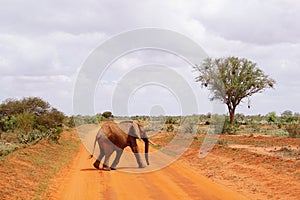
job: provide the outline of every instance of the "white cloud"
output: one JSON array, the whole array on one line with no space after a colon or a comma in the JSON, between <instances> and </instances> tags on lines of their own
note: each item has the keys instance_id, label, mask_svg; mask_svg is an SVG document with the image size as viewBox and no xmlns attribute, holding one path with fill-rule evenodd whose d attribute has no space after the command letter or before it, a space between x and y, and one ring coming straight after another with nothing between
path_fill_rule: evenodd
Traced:
<instances>
[{"instance_id":1,"label":"white cloud","mask_svg":"<svg viewBox=\"0 0 300 200\"><path fill-rule=\"evenodd\" d=\"M296 19L300 19L300 12L299 14L300 4L295 1L262 1L256 0L246 1L242 0L236 1L227 0L225 1L206 1L203 6L199 7L201 9L195 14L195 18L202 22L209 32L213 34L218 35L230 40L237 40L249 43L262 44L271 44L285 42L300 42L300 26Z\"/></svg>"},{"instance_id":2,"label":"white cloud","mask_svg":"<svg viewBox=\"0 0 300 200\"><path fill-rule=\"evenodd\" d=\"M158 27L173 30L186 35L197 42L212 57L238 56L247 58L256 62L258 66L277 81L276 89L267 91L252 98L253 109L240 109L246 113L263 113L274 110L279 113L287 109L300 112L298 104L300 83L298 79L300 59L300 25L297 21L300 17L300 3L292 0L280 1L239 0L235 1L228 0L158 1L99 1L93 0L83 1L79 0L75 1L63 0L58 2L47 0L38 1L4 0L0 2L0 82L1 86L0 101L10 97L39 96L49 101L68 114L72 114L72 93L77 74L80 67L91 52L105 40L120 32L143 27ZM171 66L188 81L195 92L201 105L201 112L211 112L210 103L207 99L208 93L205 89L200 89L199 84L194 82L194 73L181 59L169 53L149 50L134 52L122 57L110 66L101 80L95 96L97 100L97 112L111 109L111 100L109 96L120 79L134 68L144 64L155 63ZM153 102L154 107L159 104L153 96L153 90L147 90L152 95L142 95L135 97L141 101L144 97L146 102ZM150 112L141 105L134 108L134 113ZM165 96L161 101L168 102L169 97ZM170 99L170 105L176 106Z\"/></svg>"}]
</instances>

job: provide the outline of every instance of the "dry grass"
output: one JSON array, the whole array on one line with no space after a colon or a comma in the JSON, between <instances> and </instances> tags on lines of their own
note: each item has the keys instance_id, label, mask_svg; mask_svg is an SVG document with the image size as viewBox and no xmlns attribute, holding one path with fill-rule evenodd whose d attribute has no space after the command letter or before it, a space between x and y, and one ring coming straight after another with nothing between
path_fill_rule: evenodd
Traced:
<instances>
[{"instance_id":1,"label":"dry grass","mask_svg":"<svg viewBox=\"0 0 300 200\"><path fill-rule=\"evenodd\" d=\"M17 150L9 155L0 159L0 180L1 184L0 189L0 199L43 199L47 198L47 191L51 179L71 161L79 146L79 141L76 137L75 132L64 132L58 144L49 144L46 140L32 146Z\"/></svg>"}]
</instances>

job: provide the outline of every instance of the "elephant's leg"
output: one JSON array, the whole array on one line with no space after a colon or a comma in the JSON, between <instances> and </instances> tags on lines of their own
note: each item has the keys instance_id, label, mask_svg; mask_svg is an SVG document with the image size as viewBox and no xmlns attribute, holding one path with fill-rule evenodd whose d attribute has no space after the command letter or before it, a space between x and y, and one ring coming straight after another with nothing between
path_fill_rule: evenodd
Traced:
<instances>
[{"instance_id":1,"label":"elephant's leg","mask_svg":"<svg viewBox=\"0 0 300 200\"><path fill-rule=\"evenodd\" d=\"M116 170L116 166L118 165L120 158L123 152L123 149L120 149L116 150L116 157L110 168L112 169L110 170Z\"/></svg>"},{"instance_id":2,"label":"elephant's leg","mask_svg":"<svg viewBox=\"0 0 300 200\"><path fill-rule=\"evenodd\" d=\"M135 145L131 145L131 149L134 154L139 167L140 168L144 168L145 167L142 162L141 159L141 158L138 151L138 147L135 143Z\"/></svg>"},{"instance_id":3,"label":"elephant's leg","mask_svg":"<svg viewBox=\"0 0 300 200\"><path fill-rule=\"evenodd\" d=\"M106 154L105 157L103 165L103 170L108 171L110 171L109 162L109 161L111 154L110 155Z\"/></svg>"},{"instance_id":4,"label":"elephant's leg","mask_svg":"<svg viewBox=\"0 0 300 200\"><path fill-rule=\"evenodd\" d=\"M110 170L109 163L109 161L110 157L114 150L112 146L110 145L105 145L107 146L103 148L106 150L105 153L105 157L103 165L103 170L108 171Z\"/></svg>"},{"instance_id":5,"label":"elephant's leg","mask_svg":"<svg viewBox=\"0 0 300 200\"><path fill-rule=\"evenodd\" d=\"M101 168L99 167L100 165L100 163L103 158L105 154L104 155L104 151L100 146L100 154L97 159L94 163L93 166L97 169Z\"/></svg>"}]
</instances>

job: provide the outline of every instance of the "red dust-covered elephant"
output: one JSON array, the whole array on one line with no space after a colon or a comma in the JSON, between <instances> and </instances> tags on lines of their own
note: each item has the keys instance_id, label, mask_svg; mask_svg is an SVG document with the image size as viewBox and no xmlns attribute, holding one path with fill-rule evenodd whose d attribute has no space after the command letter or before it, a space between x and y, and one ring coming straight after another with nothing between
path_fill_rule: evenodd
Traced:
<instances>
[{"instance_id":1,"label":"red dust-covered elephant","mask_svg":"<svg viewBox=\"0 0 300 200\"><path fill-rule=\"evenodd\" d=\"M119 162L121 156L125 147L130 146L132 151L134 154L139 167L140 168L146 167L141 160L138 150L136 139L140 138L144 141L145 145L145 157L147 165L149 165L148 151L149 147L149 140L146 134L145 128L139 123L135 121L124 121L119 123L111 122L106 122L102 124L100 129L97 134L94 143L94 145L91 157L94 155L95 146L97 141L100 149L100 154L97 159L94 163L93 166L98 169L100 168L99 166L102 159L105 157L103 165L103 170L115 170ZM109 168L109 161L111 154L116 150L116 157L111 166Z\"/></svg>"}]
</instances>

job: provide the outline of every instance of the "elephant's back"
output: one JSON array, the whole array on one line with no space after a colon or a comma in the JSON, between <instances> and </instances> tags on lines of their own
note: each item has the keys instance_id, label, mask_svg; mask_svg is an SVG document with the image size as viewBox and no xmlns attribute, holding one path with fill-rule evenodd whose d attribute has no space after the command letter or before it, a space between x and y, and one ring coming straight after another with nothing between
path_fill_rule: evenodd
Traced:
<instances>
[{"instance_id":1,"label":"elephant's back","mask_svg":"<svg viewBox=\"0 0 300 200\"><path fill-rule=\"evenodd\" d=\"M105 136L106 141L107 139L114 144L121 148L122 148L126 147L124 146L127 142L127 136L128 136L116 123L112 122L108 122L104 124L101 127L102 132L104 133L106 137Z\"/></svg>"}]
</instances>

